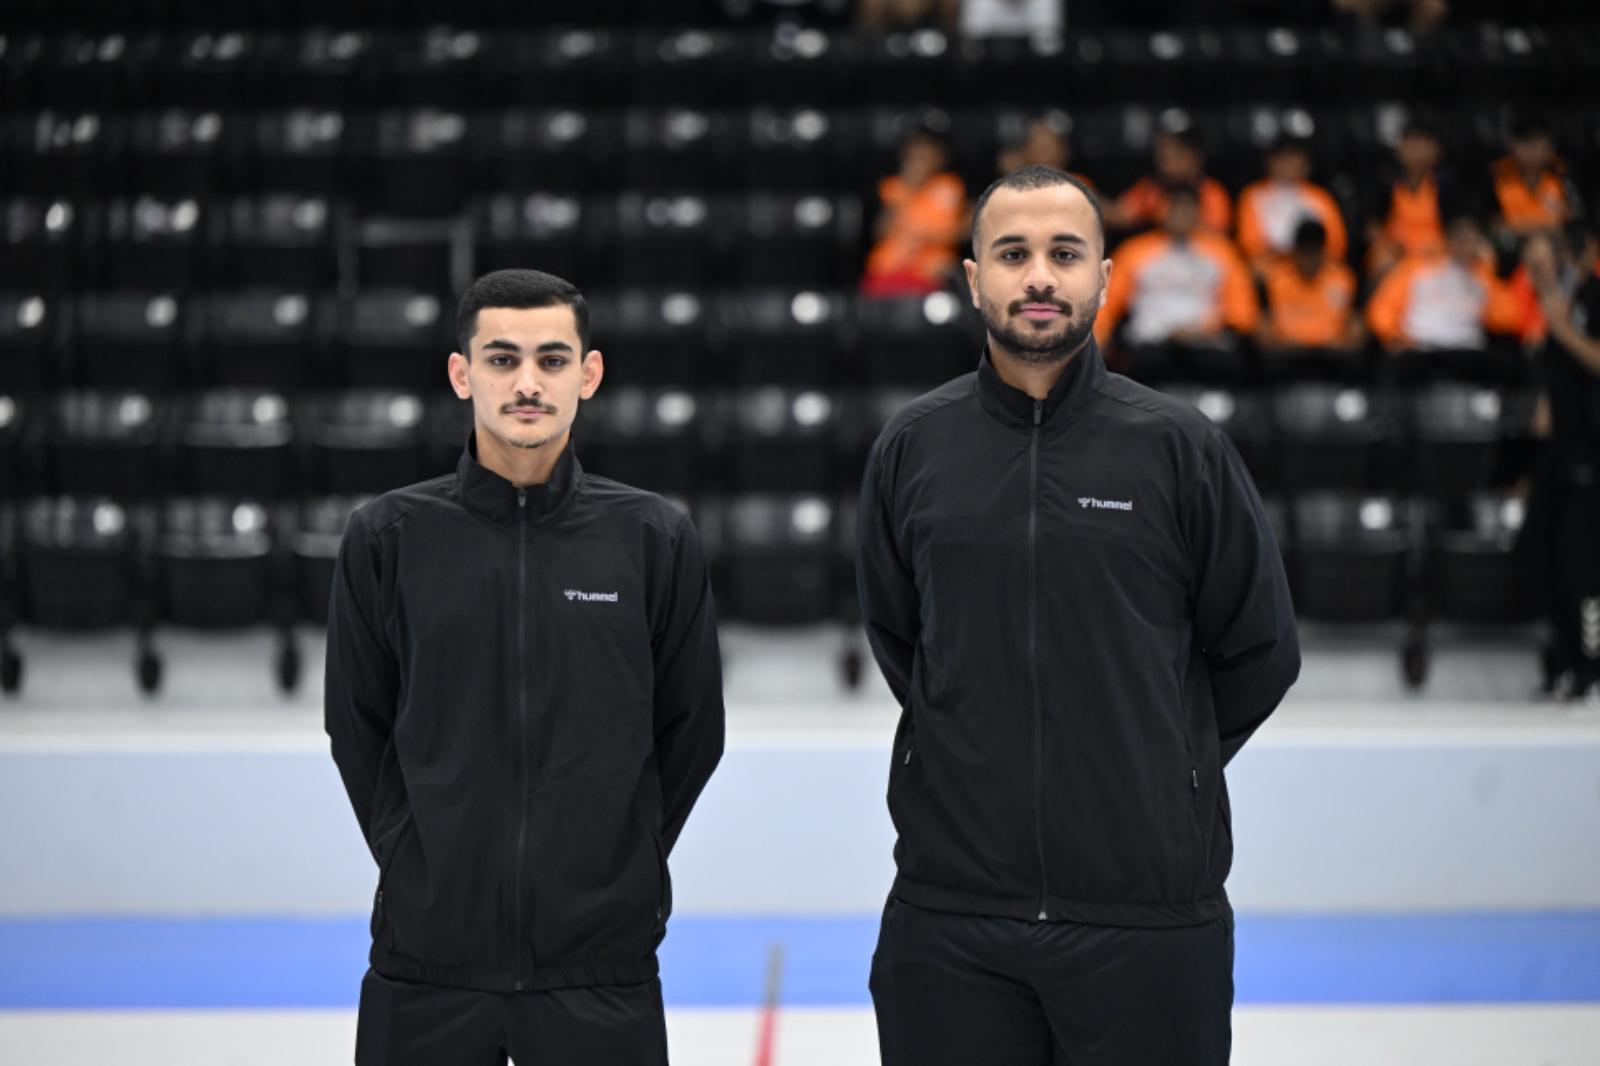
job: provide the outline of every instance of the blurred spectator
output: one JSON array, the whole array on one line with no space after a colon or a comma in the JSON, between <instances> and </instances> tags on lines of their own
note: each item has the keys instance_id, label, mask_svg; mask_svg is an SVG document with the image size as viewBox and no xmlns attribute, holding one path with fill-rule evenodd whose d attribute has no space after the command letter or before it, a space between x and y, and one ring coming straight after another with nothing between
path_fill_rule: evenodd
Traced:
<instances>
[{"instance_id":1,"label":"blurred spectator","mask_svg":"<svg viewBox=\"0 0 1600 1066\"><path fill-rule=\"evenodd\" d=\"M1223 184L1206 175L1203 154L1195 137L1186 131L1164 131L1156 135L1153 146L1154 173L1143 178L1106 207L1107 224L1111 227L1127 229L1161 224L1167 216L1170 191L1175 185L1191 186L1198 189L1201 226L1216 234L1231 233L1232 200Z\"/></svg>"},{"instance_id":2,"label":"blurred spectator","mask_svg":"<svg viewBox=\"0 0 1600 1066\"><path fill-rule=\"evenodd\" d=\"M1572 698L1600 693L1600 279L1595 270L1597 247L1593 233L1573 225L1564 237L1542 234L1528 240L1522 257L1548 327L1546 336L1534 351L1544 378L1550 442L1545 462L1537 472L1518 548L1533 577L1553 633L1544 655L1544 689Z\"/></svg>"},{"instance_id":3,"label":"blurred spectator","mask_svg":"<svg viewBox=\"0 0 1600 1066\"><path fill-rule=\"evenodd\" d=\"M1002 176L1028 165L1042 165L1065 172L1093 188L1094 184L1087 177L1072 170L1072 151L1061 121L1054 120L1048 116L1041 116L1031 121L1022 139L1003 147L997 158L997 173Z\"/></svg>"},{"instance_id":4,"label":"blurred spectator","mask_svg":"<svg viewBox=\"0 0 1600 1066\"><path fill-rule=\"evenodd\" d=\"M1064 27L1063 0L960 0L960 32L967 37L1018 37L1058 35Z\"/></svg>"},{"instance_id":5,"label":"blurred spectator","mask_svg":"<svg viewBox=\"0 0 1600 1066\"><path fill-rule=\"evenodd\" d=\"M1507 247L1520 246L1522 240L1536 231L1557 229L1580 214L1580 200L1566 174L1564 163L1557 155L1549 128L1540 119L1525 117L1515 123L1511 132L1508 154L1493 164L1491 171L1493 194L1498 210L1496 229Z\"/></svg>"},{"instance_id":6,"label":"blurred spectator","mask_svg":"<svg viewBox=\"0 0 1600 1066\"><path fill-rule=\"evenodd\" d=\"M1328 191L1310 180L1312 163L1309 147L1303 140L1286 137L1276 142L1266 153L1266 178L1244 188L1238 204L1238 244L1254 270L1264 276L1272 261L1291 251L1299 223L1308 217L1322 223L1328 257L1343 261L1349 246L1344 221L1336 201Z\"/></svg>"},{"instance_id":7,"label":"blurred spectator","mask_svg":"<svg viewBox=\"0 0 1600 1066\"><path fill-rule=\"evenodd\" d=\"M1426 33L1441 24L1449 14L1449 0L1331 0L1334 11L1346 13L1369 25L1402 25L1416 33Z\"/></svg>"},{"instance_id":8,"label":"blurred spectator","mask_svg":"<svg viewBox=\"0 0 1600 1066\"><path fill-rule=\"evenodd\" d=\"M858 0L856 24L863 29L886 31L894 30L929 29L954 30L960 13L961 0Z\"/></svg>"},{"instance_id":9,"label":"blurred spectator","mask_svg":"<svg viewBox=\"0 0 1600 1066\"><path fill-rule=\"evenodd\" d=\"M1200 192L1192 185L1170 187L1163 229L1132 237L1116 249L1104 306L1096 322L1096 334L1103 346L1124 316L1128 319L1120 337L1132 354L1134 372L1145 379L1164 376L1167 371L1197 370L1204 376L1229 376L1243 364L1236 350L1236 337L1255 332L1261 311L1249 272L1230 239L1201 226Z\"/></svg>"},{"instance_id":10,"label":"blurred spectator","mask_svg":"<svg viewBox=\"0 0 1600 1066\"><path fill-rule=\"evenodd\" d=\"M1266 351L1320 350L1329 353L1352 353L1360 347L1365 335L1359 318L1353 313L1356 284L1354 274L1344 262L1331 256L1326 228L1315 219L1303 219L1295 229L1290 255L1273 260L1266 273L1267 316L1258 334L1259 345Z\"/></svg>"},{"instance_id":11,"label":"blurred spectator","mask_svg":"<svg viewBox=\"0 0 1600 1066\"><path fill-rule=\"evenodd\" d=\"M964 182L949 169L949 153L943 138L929 129L920 129L909 135L901 147L899 172L879 181L880 212L876 227L876 242L868 256L861 289L870 295L885 296L926 293L941 289L958 258L958 246L967 231L968 215Z\"/></svg>"},{"instance_id":12,"label":"blurred spectator","mask_svg":"<svg viewBox=\"0 0 1600 1066\"><path fill-rule=\"evenodd\" d=\"M1415 119L1407 123L1397 143L1393 167L1372 190L1368 208L1366 272L1369 279L1377 279L1403 257L1441 249L1445 244L1442 217L1462 213L1461 192L1441 163L1442 154L1438 134L1431 125Z\"/></svg>"},{"instance_id":13,"label":"blurred spectator","mask_svg":"<svg viewBox=\"0 0 1600 1066\"><path fill-rule=\"evenodd\" d=\"M1486 346L1485 329L1507 333L1516 329L1516 307L1495 273L1493 252L1474 217L1461 215L1449 220L1445 248L1405 256L1385 277L1369 301L1366 318L1373 333L1391 352L1415 349L1478 350Z\"/></svg>"}]
</instances>

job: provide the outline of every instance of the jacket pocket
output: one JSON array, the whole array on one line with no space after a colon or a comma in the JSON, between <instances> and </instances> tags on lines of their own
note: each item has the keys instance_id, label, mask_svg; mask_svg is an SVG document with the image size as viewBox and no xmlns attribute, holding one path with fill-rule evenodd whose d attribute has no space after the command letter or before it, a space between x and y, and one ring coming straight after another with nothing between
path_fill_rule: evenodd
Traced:
<instances>
[{"instance_id":1,"label":"jacket pocket","mask_svg":"<svg viewBox=\"0 0 1600 1066\"><path fill-rule=\"evenodd\" d=\"M385 900L385 890L396 856L413 824L412 812L408 810L398 825L388 836L388 843L382 854L370 933L376 943L382 934L387 949L393 950L396 946L392 926L389 922Z\"/></svg>"}]
</instances>

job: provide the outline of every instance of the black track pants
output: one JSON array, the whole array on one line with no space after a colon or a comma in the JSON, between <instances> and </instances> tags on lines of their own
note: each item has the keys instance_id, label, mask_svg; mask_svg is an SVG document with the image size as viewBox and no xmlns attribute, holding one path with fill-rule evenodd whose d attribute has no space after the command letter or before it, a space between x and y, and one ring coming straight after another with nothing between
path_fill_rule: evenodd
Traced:
<instances>
[{"instance_id":1,"label":"black track pants","mask_svg":"<svg viewBox=\"0 0 1600 1066\"><path fill-rule=\"evenodd\" d=\"M632 985L602 986L504 994L443 987L387 978L369 970L362 981L356 1041L355 1066L503 1066L509 1058L519 1066L666 1066L668 1059L660 981Z\"/></svg>"},{"instance_id":2,"label":"black track pants","mask_svg":"<svg viewBox=\"0 0 1600 1066\"><path fill-rule=\"evenodd\" d=\"M1218 1066L1230 1060L1234 920L1229 916L1205 925L1171 929L1110 928L1057 922L1038 923L927 911L892 899L885 911L870 981L884 1066Z\"/></svg>"}]
</instances>

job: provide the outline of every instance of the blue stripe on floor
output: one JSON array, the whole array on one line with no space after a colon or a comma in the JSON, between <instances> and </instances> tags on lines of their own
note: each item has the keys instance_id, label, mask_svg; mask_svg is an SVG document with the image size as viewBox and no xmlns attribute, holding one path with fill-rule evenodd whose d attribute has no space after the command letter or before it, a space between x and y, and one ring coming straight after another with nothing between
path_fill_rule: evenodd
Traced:
<instances>
[{"instance_id":1,"label":"blue stripe on floor","mask_svg":"<svg viewBox=\"0 0 1600 1066\"><path fill-rule=\"evenodd\" d=\"M64 1009L353 1007L368 944L366 919L42 918L0 920L0 1008L60 1008ZM1238 1003L1497 1003L1600 1002L1600 912L1517 915L1411 916L1239 916L1235 983ZM751 1006L760 1002L768 950L781 943L784 953L783 1003L791 1006L867 1005L867 971L876 935L876 917L759 918L682 916L674 919L661 957L666 998L672 1006Z\"/></svg>"}]
</instances>

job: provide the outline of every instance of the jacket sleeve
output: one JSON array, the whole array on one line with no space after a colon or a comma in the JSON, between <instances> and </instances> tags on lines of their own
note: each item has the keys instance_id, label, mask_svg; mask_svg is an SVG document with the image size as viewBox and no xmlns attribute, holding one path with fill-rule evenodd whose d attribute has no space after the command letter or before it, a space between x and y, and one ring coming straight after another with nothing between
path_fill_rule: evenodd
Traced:
<instances>
[{"instance_id":1,"label":"jacket sleeve","mask_svg":"<svg viewBox=\"0 0 1600 1066\"><path fill-rule=\"evenodd\" d=\"M651 639L654 668L653 708L655 756L663 803L662 846L669 855L682 831L691 810L723 755L725 734L725 713L722 688L722 671L715 607L704 553L692 523L685 514L677 528L671 546L671 570L666 597Z\"/></svg>"},{"instance_id":2,"label":"jacket sleeve","mask_svg":"<svg viewBox=\"0 0 1600 1066\"><path fill-rule=\"evenodd\" d=\"M1205 465L1186 502L1184 522L1193 575L1193 613L1196 636L1208 666L1223 765L1227 764L1278 705L1299 674L1301 661L1297 628L1287 580L1277 542L1259 497L1235 448L1221 432L1214 432L1206 449Z\"/></svg>"},{"instance_id":3,"label":"jacket sleeve","mask_svg":"<svg viewBox=\"0 0 1600 1066\"><path fill-rule=\"evenodd\" d=\"M359 513L352 517L341 542L335 566L327 623L324 712L332 755L365 838L371 841L370 822L380 764L390 741L397 712L398 664L382 624L381 585L382 562L377 542Z\"/></svg>"},{"instance_id":4,"label":"jacket sleeve","mask_svg":"<svg viewBox=\"0 0 1600 1066\"><path fill-rule=\"evenodd\" d=\"M870 452L863 479L858 516L856 578L862 619L870 647L896 701L903 707L908 697L913 664L920 633L920 611L913 574L900 549L888 495L882 488L884 438L880 439Z\"/></svg>"}]
</instances>

